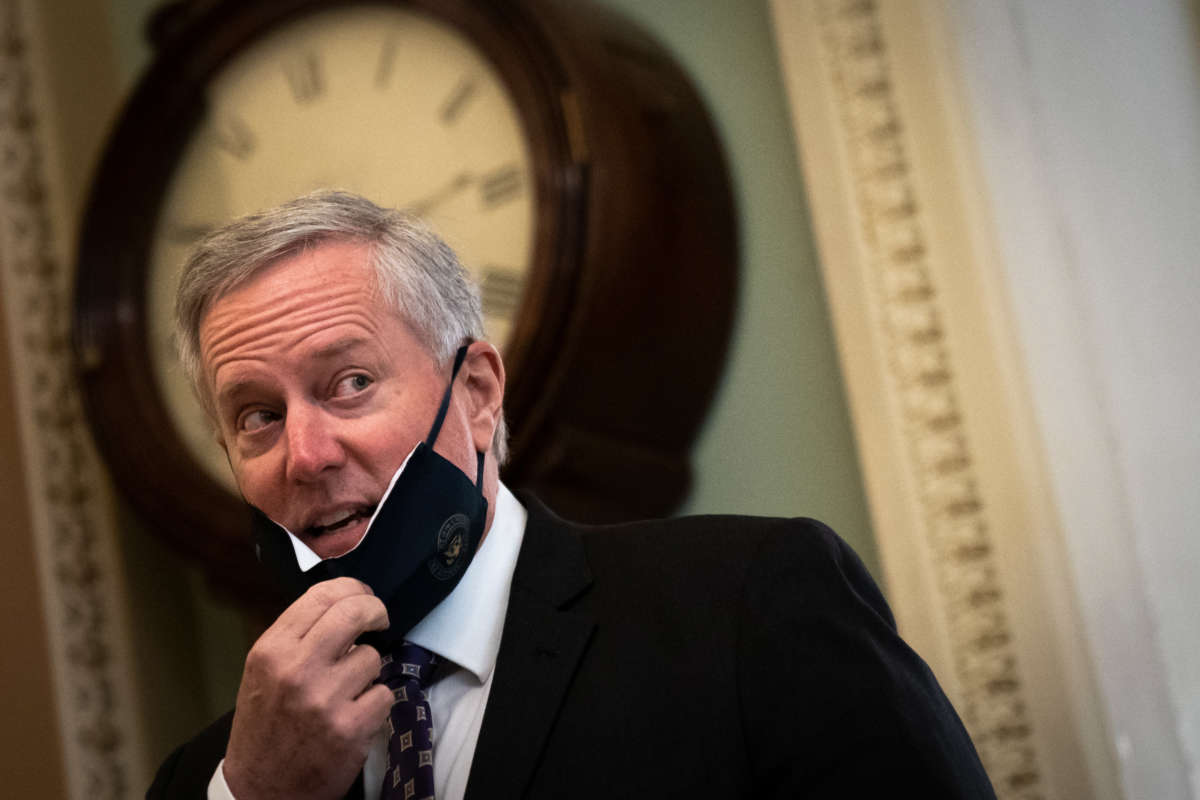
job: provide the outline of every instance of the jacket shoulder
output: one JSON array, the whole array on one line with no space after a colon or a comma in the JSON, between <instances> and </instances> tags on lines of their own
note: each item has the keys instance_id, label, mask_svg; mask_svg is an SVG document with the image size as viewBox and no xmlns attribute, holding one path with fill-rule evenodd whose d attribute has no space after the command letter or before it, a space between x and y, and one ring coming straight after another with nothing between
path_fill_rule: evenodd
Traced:
<instances>
[{"instance_id":1,"label":"jacket shoulder","mask_svg":"<svg viewBox=\"0 0 1200 800\"><path fill-rule=\"evenodd\" d=\"M600 526L578 527L593 566L603 571L606 565L633 574L652 569L658 580L668 579L676 572L690 583L701 578L714 588L721 586L741 590L786 567L794 586L818 597L834 599L848 592L894 628L892 613L874 580L852 547L824 523L807 517L781 518L728 515L708 515Z\"/></svg>"}]
</instances>

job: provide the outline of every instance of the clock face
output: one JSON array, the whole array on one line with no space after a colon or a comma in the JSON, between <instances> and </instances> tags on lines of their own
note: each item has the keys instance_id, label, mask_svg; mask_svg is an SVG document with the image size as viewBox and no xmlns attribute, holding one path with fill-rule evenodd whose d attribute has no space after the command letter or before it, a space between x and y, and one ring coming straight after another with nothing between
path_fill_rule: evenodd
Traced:
<instances>
[{"instance_id":1,"label":"clock face","mask_svg":"<svg viewBox=\"0 0 1200 800\"><path fill-rule=\"evenodd\" d=\"M440 21L411 9L382 6L336 8L295 20L241 50L209 85L207 115L195 130L172 177L153 238L147 292L149 334L156 379L171 416L192 454L216 480L234 489L228 465L177 363L171 335L174 298L181 266L191 247L202 235L229 220L319 188L342 188L364 195L380 205L405 209L422 216L446 239L481 286L486 333L504 351L520 303L533 256L535 196L532 157L515 103L494 67L466 37Z\"/></svg>"}]
</instances>

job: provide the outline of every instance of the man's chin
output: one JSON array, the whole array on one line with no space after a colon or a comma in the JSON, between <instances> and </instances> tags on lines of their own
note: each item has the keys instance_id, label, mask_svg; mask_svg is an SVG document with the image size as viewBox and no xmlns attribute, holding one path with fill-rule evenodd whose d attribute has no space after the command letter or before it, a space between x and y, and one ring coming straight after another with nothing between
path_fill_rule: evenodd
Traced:
<instances>
[{"instance_id":1,"label":"man's chin","mask_svg":"<svg viewBox=\"0 0 1200 800\"><path fill-rule=\"evenodd\" d=\"M337 529L325 531L315 535L311 534L297 535L301 540L322 559L326 559L344 555L353 549L360 543L366 532L369 522L369 518L363 517Z\"/></svg>"}]
</instances>

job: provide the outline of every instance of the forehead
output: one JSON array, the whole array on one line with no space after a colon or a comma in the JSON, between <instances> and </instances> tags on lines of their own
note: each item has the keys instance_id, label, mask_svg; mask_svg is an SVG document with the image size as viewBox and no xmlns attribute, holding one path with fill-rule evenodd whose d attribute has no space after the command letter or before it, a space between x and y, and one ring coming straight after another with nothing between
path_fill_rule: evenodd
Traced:
<instances>
[{"instance_id":1,"label":"forehead","mask_svg":"<svg viewBox=\"0 0 1200 800\"><path fill-rule=\"evenodd\" d=\"M335 241L320 244L279 259L264 267L236 286L218 295L204 312L199 325L201 356L212 344L213 338L231 327L236 329L258 319L260 313L275 316L332 303L340 303L358 307L364 313L381 314L390 312L379 288L375 270L370 266L371 250L369 245L356 242Z\"/></svg>"},{"instance_id":2,"label":"forehead","mask_svg":"<svg viewBox=\"0 0 1200 800\"><path fill-rule=\"evenodd\" d=\"M201 360L210 381L222 366L248 361L264 361L352 328L365 335L377 335L406 326L384 301L370 263L370 246L361 243L335 242L314 247L275 262L214 301L202 319L199 330Z\"/></svg>"}]
</instances>

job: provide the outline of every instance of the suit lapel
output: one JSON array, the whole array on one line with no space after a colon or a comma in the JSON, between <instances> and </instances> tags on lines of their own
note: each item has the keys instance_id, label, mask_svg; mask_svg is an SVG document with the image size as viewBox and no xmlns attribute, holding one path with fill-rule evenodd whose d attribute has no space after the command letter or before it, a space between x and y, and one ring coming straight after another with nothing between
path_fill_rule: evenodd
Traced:
<instances>
[{"instance_id":1,"label":"suit lapel","mask_svg":"<svg viewBox=\"0 0 1200 800\"><path fill-rule=\"evenodd\" d=\"M590 576L582 542L569 525L551 515L537 500L523 496L529 516L513 582L501 645L465 797L514 798L522 796L546 743L566 693L596 624L590 615L564 608L590 585Z\"/></svg>"}]
</instances>

